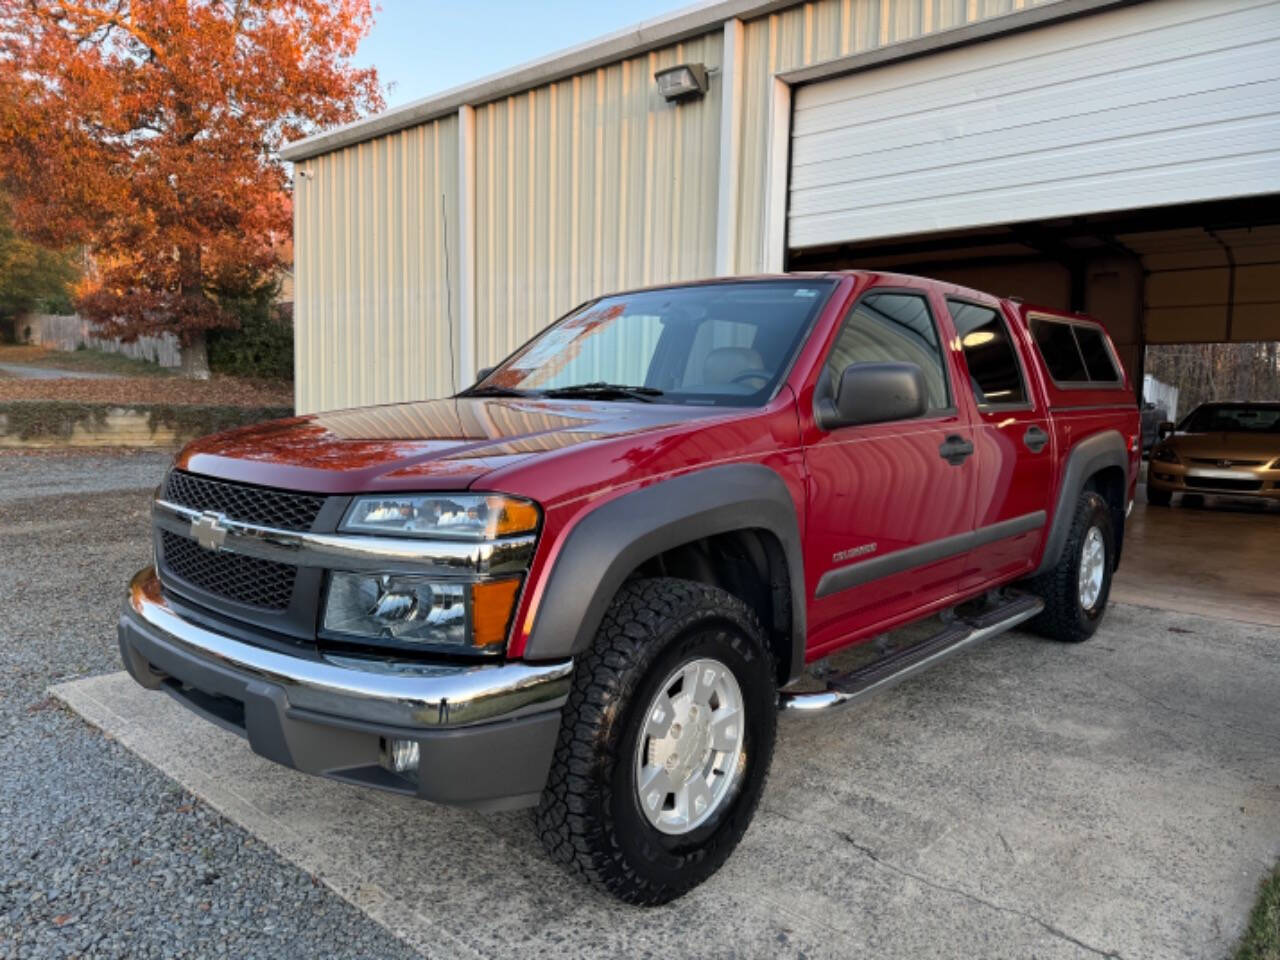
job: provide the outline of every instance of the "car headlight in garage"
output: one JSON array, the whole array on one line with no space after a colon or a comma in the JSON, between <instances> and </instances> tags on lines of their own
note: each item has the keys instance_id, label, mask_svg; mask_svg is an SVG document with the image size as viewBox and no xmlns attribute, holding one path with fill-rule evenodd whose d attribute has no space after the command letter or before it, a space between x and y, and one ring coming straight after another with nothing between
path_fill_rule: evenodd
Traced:
<instances>
[{"instance_id":1,"label":"car headlight in garage","mask_svg":"<svg viewBox=\"0 0 1280 960\"><path fill-rule=\"evenodd\" d=\"M1280 469L1280 457L1278 457L1270 463L1268 469Z\"/></svg>"},{"instance_id":2,"label":"car headlight in garage","mask_svg":"<svg viewBox=\"0 0 1280 960\"><path fill-rule=\"evenodd\" d=\"M1159 462L1177 464L1181 462L1179 458L1172 448L1168 446L1161 446L1154 449L1151 454L1151 460Z\"/></svg>"},{"instance_id":3,"label":"car headlight in garage","mask_svg":"<svg viewBox=\"0 0 1280 960\"><path fill-rule=\"evenodd\" d=\"M366 497L357 497L348 509L340 528L344 532L476 541L534 532L539 525L539 509L532 502L515 497L492 495L409 494Z\"/></svg>"},{"instance_id":4,"label":"car headlight in garage","mask_svg":"<svg viewBox=\"0 0 1280 960\"><path fill-rule=\"evenodd\" d=\"M502 654L521 579L516 577L487 581L466 582L432 579L422 576L333 572L330 579L323 620L323 631L346 638L391 643L401 647L440 652Z\"/></svg>"}]
</instances>

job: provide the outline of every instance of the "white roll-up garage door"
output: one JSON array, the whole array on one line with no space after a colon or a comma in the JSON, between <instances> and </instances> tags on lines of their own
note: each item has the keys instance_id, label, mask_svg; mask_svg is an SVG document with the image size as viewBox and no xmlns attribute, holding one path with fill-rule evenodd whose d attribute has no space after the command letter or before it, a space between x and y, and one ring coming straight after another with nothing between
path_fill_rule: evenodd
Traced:
<instances>
[{"instance_id":1,"label":"white roll-up garage door","mask_svg":"<svg viewBox=\"0 0 1280 960\"><path fill-rule=\"evenodd\" d=\"M942 230L1280 192L1280 3L1275 0L1150 0L1140 4L801 87L795 92L787 243L794 249Z\"/></svg>"}]
</instances>

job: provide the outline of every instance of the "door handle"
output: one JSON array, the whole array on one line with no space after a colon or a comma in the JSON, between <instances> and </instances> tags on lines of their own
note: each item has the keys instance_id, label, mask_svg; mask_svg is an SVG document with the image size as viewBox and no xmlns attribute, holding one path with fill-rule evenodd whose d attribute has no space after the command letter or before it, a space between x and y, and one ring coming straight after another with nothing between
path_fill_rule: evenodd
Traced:
<instances>
[{"instance_id":1,"label":"door handle","mask_svg":"<svg viewBox=\"0 0 1280 960\"><path fill-rule=\"evenodd\" d=\"M1023 441L1027 448L1034 453L1038 453L1042 451L1049 441L1049 435L1043 430L1037 426L1033 425L1027 429L1023 436Z\"/></svg>"},{"instance_id":2,"label":"door handle","mask_svg":"<svg viewBox=\"0 0 1280 960\"><path fill-rule=\"evenodd\" d=\"M948 435L939 448L939 453L941 457L953 466L960 466L974 451L974 444L959 435Z\"/></svg>"}]
</instances>

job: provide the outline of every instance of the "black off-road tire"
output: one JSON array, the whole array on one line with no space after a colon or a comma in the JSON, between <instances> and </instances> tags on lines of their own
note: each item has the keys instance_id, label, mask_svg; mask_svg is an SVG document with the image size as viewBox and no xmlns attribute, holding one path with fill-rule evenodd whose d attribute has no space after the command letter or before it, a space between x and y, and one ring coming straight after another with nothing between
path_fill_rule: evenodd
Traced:
<instances>
[{"instance_id":1,"label":"black off-road tire","mask_svg":"<svg viewBox=\"0 0 1280 960\"><path fill-rule=\"evenodd\" d=\"M1111 510L1106 500L1096 492L1088 490L1081 493L1075 508L1066 542L1055 567L1027 582L1027 589L1044 600L1045 609L1028 623L1029 629L1045 637L1064 642L1083 642L1094 634L1106 610L1115 562L1114 535ZM1101 533L1106 557L1100 594L1091 609L1085 610L1080 601L1079 572L1085 539L1089 529L1096 526Z\"/></svg>"},{"instance_id":2,"label":"black off-road tire","mask_svg":"<svg viewBox=\"0 0 1280 960\"><path fill-rule=\"evenodd\" d=\"M659 905L680 896L710 877L729 857L750 824L769 770L776 734L777 698L774 662L755 613L733 595L701 583L671 578L635 580L622 588L609 608L591 648L578 659L549 778L536 814L537 833L550 856L582 879L624 901L638 905ZM683 836L665 835L649 823L640 807L634 762L643 716L665 678L683 663L710 655L730 668L742 692L744 739L736 788L710 820Z\"/></svg>"},{"instance_id":3,"label":"black off-road tire","mask_svg":"<svg viewBox=\"0 0 1280 960\"><path fill-rule=\"evenodd\" d=\"M1146 500L1149 505L1161 507L1166 507L1170 505L1172 500L1173 495L1171 491L1154 488L1149 485L1146 488Z\"/></svg>"}]
</instances>

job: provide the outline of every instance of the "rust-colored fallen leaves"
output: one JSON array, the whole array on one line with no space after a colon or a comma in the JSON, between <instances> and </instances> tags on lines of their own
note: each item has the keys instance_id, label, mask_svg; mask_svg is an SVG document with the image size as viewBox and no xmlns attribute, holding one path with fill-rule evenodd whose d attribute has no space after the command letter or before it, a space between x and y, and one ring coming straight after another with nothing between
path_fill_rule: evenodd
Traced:
<instances>
[{"instance_id":1,"label":"rust-colored fallen leaves","mask_svg":"<svg viewBox=\"0 0 1280 960\"><path fill-rule=\"evenodd\" d=\"M292 406L293 392L290 384L225 377L215 377L207 381L196 381L177 378L133 378L33 380L9 378L0 381L0 401L35 400L120 406L153 405Z\"/></svg>"}]
</instances>

